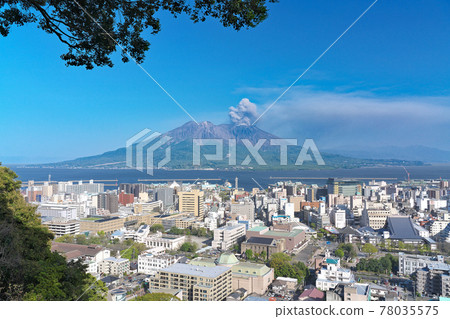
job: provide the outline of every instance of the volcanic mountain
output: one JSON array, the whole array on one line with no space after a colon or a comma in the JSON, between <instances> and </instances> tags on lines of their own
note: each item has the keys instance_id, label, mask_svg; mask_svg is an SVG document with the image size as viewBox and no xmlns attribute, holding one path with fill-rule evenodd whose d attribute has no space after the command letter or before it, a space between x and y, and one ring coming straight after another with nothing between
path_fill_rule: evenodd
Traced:
<instances>
[{"instance_id":1,"label":"volcanic mountain","mask_svg":"<svg viewBox=\"0 0 450 319\"><path fill-rule=\"evenodd\" d=\"M171 146L171 161L165 165L165 169L209 169L213 168L234 169L265 168L263 169L290 168L300 169L347 168L382 165L421 165L421 162L414 162L391 160L376 160L356 159L340 155L321 153L326 165L318 166L315 161L306 163L301 166L293 166L304 142L298 141L299 146L289 146L288 151L288 166L280 166L280 146L270 146L270 139L278 139L278 137L255 126L232 124L224 124L216 125L208 121L198 123L191 121L179 127L165 133L161 136L170 136L170 141L165 144ZM126 148L122 147L116 150L93 156L78 158L74 160L32 166L67 168L126 168ZM223 139L223 151L224 157L222 161L206 161L203 155L200 167L193 165L193 139ZM267 140L259 150L260 155L264 158L266 165L257 166L253 159L249 165L240 165L249 154L248 150L241 141L247 138L253 146L261 139ZM236 165L229 166L229 140L236 140ZM165 157L165 147L161 147L154 152L154 160L156 164ZM214 154L216 150L214 146L202 146L202 154Z\"/></svg>"},{"instance_id":2,"label":"volcanic mountain","mask_svg":"<svg viewBox=\"0 0 450 319\"><path fill-rule=\"evenodd\" d=\"M276 139L277 137L254 126L227 124L216 125L208 121L201 122L197 124L194 121L190 121L179 127L167 132L165 135L172 137L171 143L178 143L194 139L220 139L224 140L235 139L239 142L243 139L248 139L254 144L260 139Z\"/></svg>"}]
</instances>

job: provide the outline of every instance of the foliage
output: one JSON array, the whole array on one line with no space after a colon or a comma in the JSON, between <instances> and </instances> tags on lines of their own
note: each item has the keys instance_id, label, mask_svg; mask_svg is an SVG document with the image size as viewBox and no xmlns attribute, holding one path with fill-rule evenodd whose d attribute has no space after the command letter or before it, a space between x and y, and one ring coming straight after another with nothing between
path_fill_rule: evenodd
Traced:
<instances>
[{"instance_id":1,"label":"foliage","mask_svg":"<svg viewBox=\"0 0 450 319\"><path fill-rule=\"evenodd\" d=\"M387 254L387 255L378 259L366 259L364 258L360 260L356 267L358 271L365 271L374 272L378 274L385 273L383 274L398 273L398 257L395 257L391 254Z\"/></svg>"},{"instance_id":2,"label":"foliage","mask_svg":"<svg viewBox=\"0 0 450 319\"><path fill-rule=\"evenodd\" d=\"M253 257L253 251L251 249L247 249L245 252L246 258L248 259L252 259Z\"/></svg>"},{"instance_id":3,"label":"foliage","mask_svg":"<svg viewBox=\"0 0 450 319\"><path fill-rule=\"evenodd\" d=\"M284 253L276 253L271 256L269 263L269 266L274 269L274 273L275 277L285 277L296 278L300 284L304 280L309 276L309 270L304 263L301 262L291 263L292 259L290 256Z\"/></svg>"},{"instance_id":4,"label":"foliage","mask_svg":"<svg viewBox=\"0 0 450 319\"><path fill-rule=\"evenodd\" d=\"M140 297L137 297L131 301L179 301L181 300L177 297L173 295L166 293L150 293Z\"/></svg>"},{"instance_id":5,"label":"foliage","mask_svg":"<svg viewBox=\"0 0 450 319\"><path fill-rule=\"evenodd\" d=\"M212 238L213 236L213 232L212 232L207 229L202 227L198 228L186 229L180 229L174 226L167 232L167 233L175 235L191 235L201 237L205 237Z\"/></svg>"},{"instance_id":6,"label":"foliage","mask_svg":"<svg viewBox=\"0 0 450 319\"><path fill-rule=\"evenodd\" d=\"M86 266L78 262L67 263L64 257L55 252L51 252L50 241L54 236L42 225L34 207L26 203L19 191L21 183L16 180L17 176L12 170L0 166L0 300L104 300L106 289L103 283L95 280L95 278L85 272Z\"/></svg>"},{"instance_id":7,"label":"foliage","mask_svg":"<svg viewBox=\"0 0 450 319\"><path fill-rule=\"evenodd\" d=\"M150 227L150 231L153 233L159 232L163 233L165 230L164 226L161 224L155 224Z\"/></svg>"},{"instance_id":8,"label":"foliage","mask_svg":"<svg viewBox=\"0 0 450 319\"><path fill-rule=\"evenodd\" d=\"M347 258L351 259L356 258L357 254L357 253L354 246L350 243L346 243L348 244L341 244L337 247L342 250L343 250L344 254L344 257Z\"/></svg>"},{"instance_id":9,"label":"foliage","mask_svg":"<svg viewBox=\"0 0 450 319\"><path fill-rule=\"evenodd\" d=\"M125 258L130 260L134 260L138 258L139 254L148 249L144 243L134 243L130 245L131 247L121 251L120 254L122 258Z\"/></svg>"},{"instance_id":10,"label":"foliage","mask_svg":"<svg viewBox=\"0 0 450 319\"><path fill-rule=\"evenodd\" d=\"M195 252L198 248L196 243L189 242L184 242L180 248L181 251L188 252Z\"/></svg>"},{"instance_id":11,"label":"foliage","mask_svg":"<svg viewBox=\"0 0 450 319\"><path fill-rule=\"evenodd\" d=\"M259 257L260 255L261 260L265 261L267 259L267 255L266 251L263 250L260 254Z\"/></svg>"},{"instance_id":12,"label":"foliage","mask_svg":"<svg viewBox=\"0 0 450 319\"><path fill-rule=\"evenodd\" d=\"M378 252L378 250L373 244L367 243L362 247L362 251L366 253L370 256Z\"/></svg>"},{"instance_id":13,"label":"foliage","mask_svg":"<svg viewBox=\"0 0 450 319\"><path fill-rule=\"evenodd\" d=\"M160 11L165 11L176 17L182 14L187 15L194 23L205 21L207 17L218 19L224 27L231 27L236 30L255 27L267 18L268 13L267 4L277 0L230 0L208 1L168 0L140 0L136 1L114 0L103 1L99 0L56 1L46 0L1 0L0 5L0 34L4 36L8 35L12 26L21 26L31 23L37 23L40 29L58 38L60 42L67 47L68 52L60 56L68 66L84 66L88 69L98 66L113 66L111 55L117 51L121 52L123 62L129 62L128 54L139 63L142 63L150 46L150 42L144 38L144 32L155 36L161 29L160 20L158 16Z\"/></svg>"},{"instance_id":14,"label":"foliage","mask_svg":"<svg viewBox=\"0 0 450 319\"><path fill-rule=\"evenodd\" d=\"M343 258L344 256L344 251L341 249L336 249L334 255L335 253L335 256L339 258Z\"/></svg>"}]
</instances>

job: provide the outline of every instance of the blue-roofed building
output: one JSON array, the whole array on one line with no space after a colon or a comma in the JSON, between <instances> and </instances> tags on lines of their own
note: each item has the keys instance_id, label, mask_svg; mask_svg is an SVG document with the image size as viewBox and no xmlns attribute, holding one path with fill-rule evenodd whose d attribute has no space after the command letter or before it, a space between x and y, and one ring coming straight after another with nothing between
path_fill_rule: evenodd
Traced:
<instances>
[{"instance_id":1,"label":"blue-roofed building","mask_svg":"<svg viewBox=\"0 0 450 319\"><path fill-rule=\"evenodd\" d=\"M414 226L412 219L408 216L390 216L387 218L385 230L390 233L386 237L386 231L384 237L394 241L401 241L405 243L416 244L421 244L423 241L422 237L420 237L417 230Z\"/></svg>"},{"instance_id":2,"label":"blue-roofed building","mask_svg":"<svg viewBox=\"0 0 450 319\"><path fill-rule=\"evenodd\" d=\"M350 269L347 269L340 266L340 258L335 258L327 257L322 265L322 267L317 275L316 284L316 288L323 290L328 290L333 289L339 284L346 284L355 282L354 276Z\"/></svg>"}]
</instances>

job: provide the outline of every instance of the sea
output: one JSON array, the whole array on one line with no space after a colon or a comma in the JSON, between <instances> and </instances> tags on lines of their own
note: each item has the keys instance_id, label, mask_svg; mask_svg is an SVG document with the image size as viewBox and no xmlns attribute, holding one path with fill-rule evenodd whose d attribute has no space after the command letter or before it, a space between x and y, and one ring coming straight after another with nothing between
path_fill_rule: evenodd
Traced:
<instances>
[{"instance_id":1,"label":"sea","mask_svg":"<svg viewBox=\"0 0 450 319\"><path fill-rule=\"evenodd\" d=\"M26 182L30 180L39 181L86 181L90 180L101 181L106 184L105 188L110 189L117 188L116 184L125 183L163 183L175 181L179 182L183 180L187 182L202 181L206 180L213 184L223 184L228 180L234 187L235 179L238 178L238 187L247 190L254 188L264 188L278 181L292 181L310 184L325 185L328 178L353 178L362 179L367 182L373 179L389 182L398 182L407 180L407 173L403 167L382 167L326 170L155 170L152 176L133 169L73 169L51 168L25 168L18 166L10 166L16 173L22 182ZM450 179L450 164L438 164L423 166L410 166L406 167L411 179L423 180L432 179Z\"/></svg>"}]
</instances>

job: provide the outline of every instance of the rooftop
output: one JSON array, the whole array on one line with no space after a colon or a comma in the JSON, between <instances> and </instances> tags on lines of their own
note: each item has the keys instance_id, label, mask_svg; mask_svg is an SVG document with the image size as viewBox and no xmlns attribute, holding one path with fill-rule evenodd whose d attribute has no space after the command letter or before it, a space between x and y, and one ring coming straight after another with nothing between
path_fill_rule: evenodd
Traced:
<instances>
[{"instance_id":1,"label":"rooftop","mask_svg":"<svg viewBox=\"0 0 450 319\"><path fill-rule=\"evenodd\" d=\"M417 232L410 217L408 216L389 216L387 219L387 227L390 233L390 239L415 239L419 240L422 239L417 233Z\"/></svg>"},{"instance_id":2,"label":"rooftop","mask_svg":"<svg viewBox=\"0 0 450 319\"><path fill-rule=\"evenodd\" d=\"M268 245L272 245L274 241L275 240L271 238L257 237L251 237L245 242L252 244Z\"/></svg>"},{"instance_id":3,"label":"rooftop","mask_svg":"<svg viewBox=\"0 0 450 319\"><path fill-rule=\"evenodd\" d=\"M196 266L196 265L176 263L172 265L161 270L161 271L165 272L174 273L193 276L197 276L211 278L215 278L220 275L228 271L230 271L230 267L218 266L214 267Z\"/></svg>"},{"instance_id":4,"label":"rooftop","mask_svg":"<svg viewBox=\"0 0 450 319\"><path fill-rule=\"evenodd\" d=\"M256 226L258 227L254 227L248 230L249 231L260 232L267 229L269 227L263 226Z\"/></svg>"}]
</instances>

